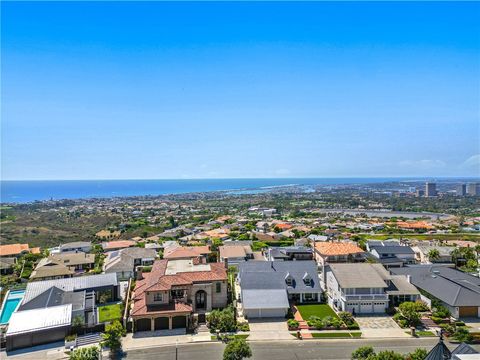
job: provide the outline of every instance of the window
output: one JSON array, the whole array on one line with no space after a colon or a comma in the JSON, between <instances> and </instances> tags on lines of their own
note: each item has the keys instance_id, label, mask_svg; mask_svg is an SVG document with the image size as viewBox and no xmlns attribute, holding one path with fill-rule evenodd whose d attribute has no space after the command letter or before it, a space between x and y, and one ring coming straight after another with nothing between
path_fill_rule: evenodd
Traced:
<instances>
[{"instance_id":1,"label":"window","mask_svg":"<svg viewBox=\"0 0 480 360\"><path fill-rule=\"evenodd\" d=\"M289 277L285 279L287 286L292 286L293 280L292 282L292 278Z\"/></svg>"},{"instance_id":2,"label":"window","mask_svg":"<svg viewBox=\"0 0 480 360\"><path fill-rule=\"evenodd\" d=\"M182 299L185 295L185 290L181 289L173 290L171 291L171 295L172 299Z\"/></svg>"},{"instance_id":3,"label":"window","mask_svg":"<svg viewBox=\"0 0 480 360\"><path fill-rule=\"evenodd\" d=\"M162 302L163 300L163 295L160 293L154 293L154 298L153 300L157 302L158 300L158 302Z\"/></svg>"},{"instance_id":4,"label":"window","mask_svg":"<svg viewBox=\"0 0 480 360\"><path fill-rule=\"evenodd\" d=\"M217 282L216 285L216 292L219 293L221 292L221 282Z\"/></svg>"}]
</instances>

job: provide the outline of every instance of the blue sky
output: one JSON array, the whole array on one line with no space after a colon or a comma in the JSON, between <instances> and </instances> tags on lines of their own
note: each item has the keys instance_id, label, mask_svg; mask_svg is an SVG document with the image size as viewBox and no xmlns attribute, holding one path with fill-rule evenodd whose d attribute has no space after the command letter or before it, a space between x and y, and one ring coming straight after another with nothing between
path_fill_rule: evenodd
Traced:
<instances>
[{"instance_id":1,"label":"blue sky","mask_svg":"<svg viewBox=\"0 0 480 360\"><path fill-rule=\"evenodd\" d=\"M115 2L51 3L2 2L2 114L2 179L122 179L186 178L392 176L478 176L480 172L480 3L207 3Z\"/></svg>"}]
</instances>

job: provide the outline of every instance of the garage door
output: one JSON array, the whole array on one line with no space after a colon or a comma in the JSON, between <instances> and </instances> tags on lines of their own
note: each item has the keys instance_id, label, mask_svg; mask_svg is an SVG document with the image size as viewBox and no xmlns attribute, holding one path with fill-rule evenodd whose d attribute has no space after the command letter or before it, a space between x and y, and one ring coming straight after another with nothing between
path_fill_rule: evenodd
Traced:
<instances>
[{"instance_id":1,"label":"garage door","mask_svg":"<svg viewBox=\"0 0 480 360\"><path fill-rule=\"evenodd\" d=\"M165 317L155 318L155 330L162 330L169 329L169 318Z\"/></svg>"},{"instance_id":2,"label":"garage door","mask_svg":"<svg viewBox=\"0 0 480 360\"><path fill-rule=\"evenodd\" d=\"M373 306L371 302L362 302L360 305L360 313L366 314L371 313L373 313Z\"/></svg>"},{"instance_id":3,"label":"garage door","mask_svg":"<svg viewBox=\"0 0 480 360\"><path fill-rule=\"evenodd\" d=\"M472 307L460 307L459 310L459 316L462 317L478 317L478 307L474 306Z\"/></svg>"},{"instance_id":4,"label":"garage door","mask_svg":"<svg viewBox=\"0 0 480 360\"><path fill-rule=\"evenodd\" d=\"M137 319L135 323L135 331L151 331L151 320L149 319Z\"/></svg>"},{"instance_id":5,"label":"garage door","mask_svg":"<svg viewBox=\"0 0 480 360\"><path fill-rule=\"evenodd\" d=\"M245 311L245 315L246 314L248 318L269 318L284 317L286 313L286 309L280 308L278 309L249 309Z\"/></svg>"},{"instance_id":6,"label":"garage door","mask_svg":"<svg viewBox=\"0 0 480 360\"><path fill-rule=\"evenodd\" d=\"M385 311L385 304L379 303L374 303L374 312L377 313L384 313Z\"/></svg>"},{"instance_id":7,"label":"garage door","mask_svg":"<svg viewBox=\"0 0 480 360\"><path fill-rule=\"evenodd\" d=\"M11 342L11 346L8 346L9 349L17 349L27 347L31 347L33 344L32 334L27 334L23 335L19 335L12 337Z\"/></svg>"},{"instance_id":8,"label":"garage door","mask_svg":"<svg viewBox=\"0 0 480 360\"><path fill-rule=\"evenodd\" d=\"M186 328L186 316L177 316L172 318L172 328Z\"/></svg>"}]
</instances>

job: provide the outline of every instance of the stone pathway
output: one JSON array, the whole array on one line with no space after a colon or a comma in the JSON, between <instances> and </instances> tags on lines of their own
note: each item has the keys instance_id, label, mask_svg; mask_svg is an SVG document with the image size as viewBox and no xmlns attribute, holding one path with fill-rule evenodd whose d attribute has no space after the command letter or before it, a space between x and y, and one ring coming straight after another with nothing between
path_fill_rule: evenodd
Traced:
<instances>
[{"instance_id":1,"label":"stone pathway","mask_svg":"<svg viewBox=\"0 0 480 360\"><path fill-rule=\"evenodd\" d=\"M359 325L362 333L362 337L367 338L392 338L411 337L404 332L407 330L401 329L392 318L388 316L357 316L355 319Z\"/></svg>"}]
</instances>

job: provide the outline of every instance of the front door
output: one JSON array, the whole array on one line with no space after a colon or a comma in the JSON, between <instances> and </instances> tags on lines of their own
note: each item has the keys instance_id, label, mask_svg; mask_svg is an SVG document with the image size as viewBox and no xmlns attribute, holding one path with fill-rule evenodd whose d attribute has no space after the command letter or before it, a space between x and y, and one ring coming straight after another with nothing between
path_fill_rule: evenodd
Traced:
<instances>
[{"instance_id":1,"label":"front door","mask_svg":"<svg viewBox=\"0 0 480 360\"><path fill-rule=\"evenodd\" d=\"M196 309L206 309L206 292L202 290L201 290L197 292L195 296L195 305Z\"/></svg>"}]
</instances>

